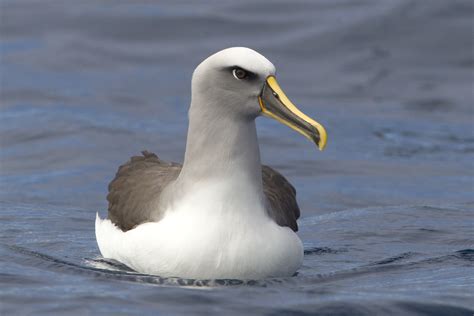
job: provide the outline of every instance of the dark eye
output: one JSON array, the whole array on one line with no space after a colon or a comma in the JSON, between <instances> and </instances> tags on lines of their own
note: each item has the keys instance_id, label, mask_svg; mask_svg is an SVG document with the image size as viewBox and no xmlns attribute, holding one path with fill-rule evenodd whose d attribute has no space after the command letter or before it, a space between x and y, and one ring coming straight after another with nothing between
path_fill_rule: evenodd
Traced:
<instances>
[{"instance_id":1,"label":"dark eye","mask_svg":"<svg viewBox=\"0 0 474 316\"><path fill-rule=\"evenodd\" d=\"M232 70L233 75L236 79L240 80L244 79L248 77L248 72L242 69L237 67Z\"/></svg>"}]
</instances>

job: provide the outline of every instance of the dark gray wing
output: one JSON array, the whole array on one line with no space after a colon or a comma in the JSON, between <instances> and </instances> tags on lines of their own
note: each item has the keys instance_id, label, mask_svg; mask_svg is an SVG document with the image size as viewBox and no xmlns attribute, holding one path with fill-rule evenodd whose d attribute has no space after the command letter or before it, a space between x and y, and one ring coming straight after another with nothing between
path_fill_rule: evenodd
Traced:
<instances>
[{"instance_id":1,"label":"dark gray wing","mask_svg":"<svg viewBox=\"0 0 474 316\"><path fill-rule=\"evenodd\" d=\"M296 191L292 185L279 173L270 167L262 164L262 171L263 189L269 205L267 208L269 215L280 226L285 226L290 227L294 232L298 231L297 219L300 217L300 210L296 200Z\"/></svg>"},{"instance_id":2,"label":"dark gray wing","mask_svg":"<svg viewBox=\"0 0 474 316\"><path fill-rule=\"evenodd\" d=\"M153 153L142 151L143 156L134 156L126 163L119 167L115 177L108 186L109 192L107 199L109 203L108 210L108 218L123 231L127 231L144 222L155 221L159 220L163 215L157 207L155 203L166 186L177 178L181 169L181 165L162 161Z\"/></svg>"},{"instance_id":3,"label":"dark gray wing","mask_svg":"<svg viewBox=\"0 0 474 316\"><path fill-rule=\"evenodd\" d=\"M153 153L144 151L142 156L134 156L126 163L119 167L115 177L109 185L109 192L107 199L109 203L108 210L108 218L123 231L127 231L142 223L159 220L163 215L155 203L166 186L177 178L181 170L182 166L176 163L169 163L161 160ZM275 220L278 225L290 227L294 231L298 230L297 221L300 215L300 211L296 201L296 192L292 185L279 173L268 166L262 165L262 176L264 193L267 199L268 205L267 209L270 217Z\"/></svg>"}]
</instances>

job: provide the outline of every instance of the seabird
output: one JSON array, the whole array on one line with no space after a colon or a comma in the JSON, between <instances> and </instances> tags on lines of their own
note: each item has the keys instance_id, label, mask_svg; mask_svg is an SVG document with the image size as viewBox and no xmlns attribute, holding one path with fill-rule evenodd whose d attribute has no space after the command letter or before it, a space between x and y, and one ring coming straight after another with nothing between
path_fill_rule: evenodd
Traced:
<instances>
[{"instance_id":1,"label":"seabird","mask_svg":"<svg viewBox=\"0 0 474 316\"><path fill-rule=\"evenodd\" d=\"M121 166L109 186L107 219L96 218L96 238L103 257L117 260L139 272L167 277L176 277L198 279L215 279L219 278L252 279L293 276L303 262L303 245L296 233L298 229L296 221L300 215L295 189L280 173L269 167L261 164L256 130L255 119L261 115L275 119L307 137L322 150L326 143L326 132L323 126L301 112L288 98L277 83L274 65L262 55L248 48L236 47L220 51L204 60L195 70L192 77L192 91L186 149L183 164L165 162L152 153L144 152Z\"/></svg>"}]
</instances>

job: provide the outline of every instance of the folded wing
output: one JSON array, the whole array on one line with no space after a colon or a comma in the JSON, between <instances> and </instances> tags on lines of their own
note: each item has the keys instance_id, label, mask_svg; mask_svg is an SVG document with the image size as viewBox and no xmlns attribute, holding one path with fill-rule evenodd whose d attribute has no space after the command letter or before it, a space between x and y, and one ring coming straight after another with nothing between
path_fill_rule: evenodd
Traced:
<instances>
[{"instance_id":1,"label":"folded wing","mask_svg":"<svg viewBox=\"0 0 474 316\"><path fill-rule=\"evenodd\" d=\"M182 168L181 164L165 162L152 153L143 150L142 156L134 156L126 163L119 167L115 177L109 185L109 192L107 199L109 203L108 210L108 218L123 231L127 231L142 223L154 221L158 221L163 217L165 210L159 207L159 198L164 189L177 178ZM264 193L267 200L267 210L269 215L278 225L290 227L294 231L298 231L297 220L301 214L296 201L296 192L293 186L279 173L270 167L262 164L262 176Z\"/></svg>"}]
</instances>

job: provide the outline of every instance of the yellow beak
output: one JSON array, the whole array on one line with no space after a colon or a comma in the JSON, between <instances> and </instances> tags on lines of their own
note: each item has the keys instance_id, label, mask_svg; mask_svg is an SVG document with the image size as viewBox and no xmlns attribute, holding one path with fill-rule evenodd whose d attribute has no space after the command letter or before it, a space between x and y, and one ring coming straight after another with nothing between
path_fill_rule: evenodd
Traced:
<instances>
[{"instance_id":1,"label":"yellow beak","mask_svg":"<svg viewBox=\"0 0 474 316\"><path fill-rule=\"evenodd\" d=\"M285 94L277 82L275 77L271 75L267 77L265 84L259 97L259 103L263 114L276 120L286 125L300 133L307 138L314 142L321 151L326 147L327 135L325 128L320 124L303 113L293 104Z\"/></svg>"}]
</instances>

